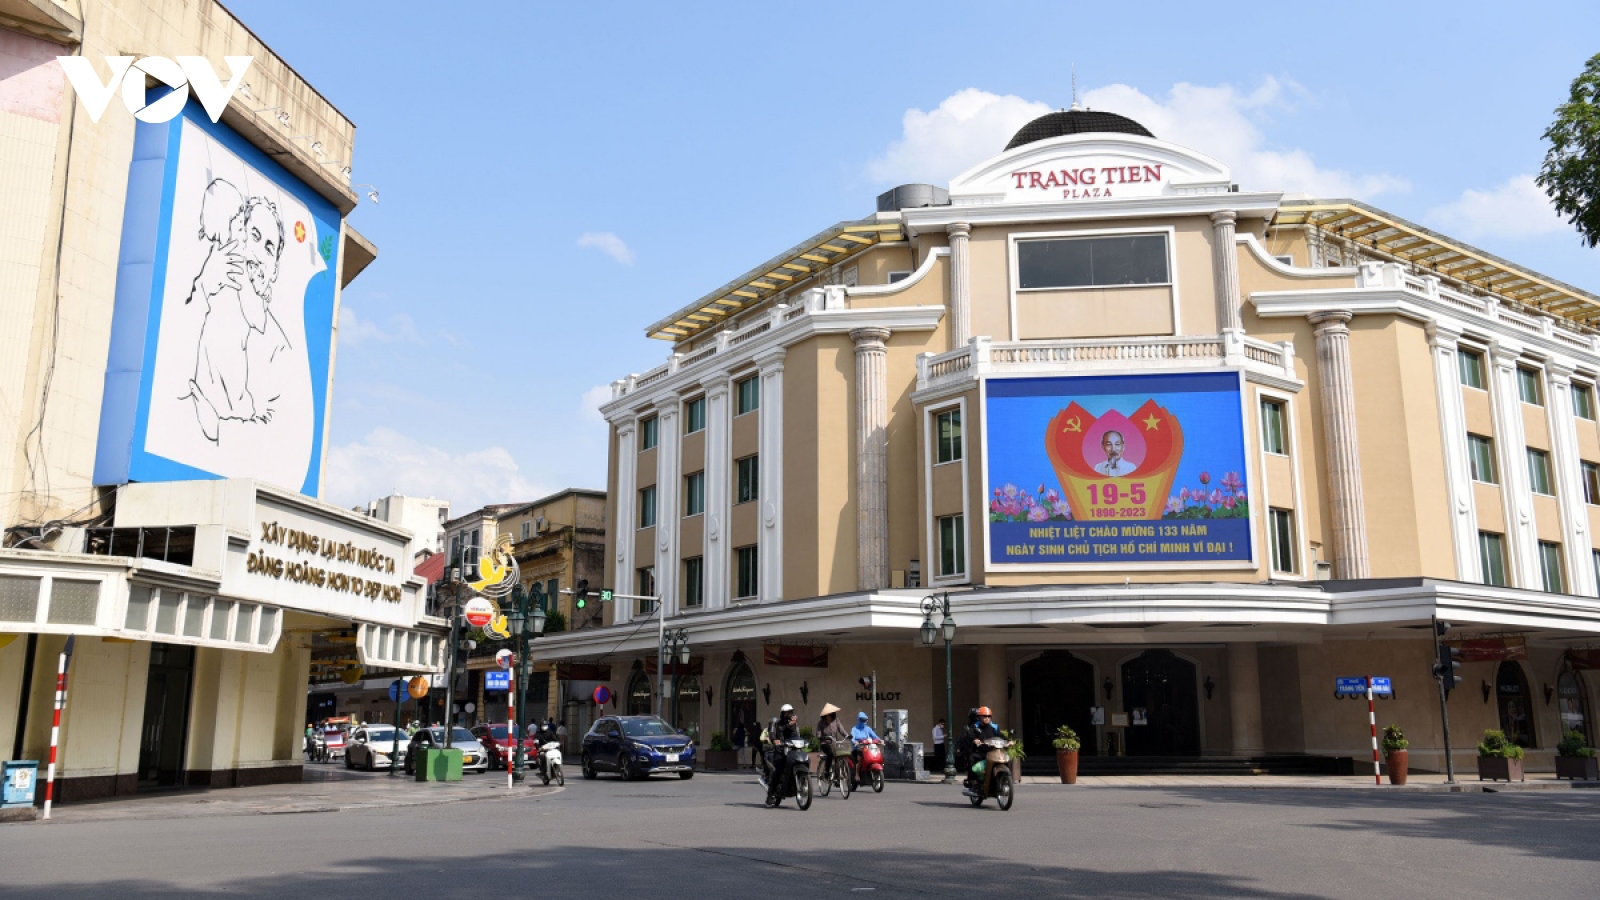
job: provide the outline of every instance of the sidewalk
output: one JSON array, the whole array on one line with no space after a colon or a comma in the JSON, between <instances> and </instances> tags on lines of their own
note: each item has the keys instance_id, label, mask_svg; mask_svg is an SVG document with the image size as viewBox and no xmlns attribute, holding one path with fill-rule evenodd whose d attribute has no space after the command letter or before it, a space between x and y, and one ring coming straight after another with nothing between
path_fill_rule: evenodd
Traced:
<instances>
[{"instance_id":1,"label":"sidewalk","mask_svg":"<svg viewBox=\"0 0 1600 900\"><path fill-rule=\"evenodd\" d=\"M1196 788L1351 790L1377 790L1401 792L1487 792L1600 788L1600 782L1557 780L1553 773L1529 773L1524 782L1506 782L1478 781L1475 773L1457 772L1457 785L1447 785L1443 774L1410 774L1406 786L1389 785L1385 774L1383 785L1376 784L1370 771L1364 775L1346 776L1293 776L1271 775L1201 776L1164 775L1135 776L1131 775L1081 776L1074 788ZM1018 782L1028 785L1062 785L1059 776L1023 776Z\"/></svg>"},{"instance_id":2,"label":"sidewalk","mask_svg":"<svg viewBox=\"0 0 1600 900\"><path fill-rule=\"evenodd\" d=\"M71 823L125 820L288 814L418 806L467 801L533 797L551 794L560 788L542 786L536 777L509 791L504 771L465 775L461 782L418 782L401 774L391 777L385 772L370 773L349 771L337 766L308 764L299 783L216 789L178 789L92 801L54 805L50 822L38 818L36 824Z\"/></svg>"}]
</instances>

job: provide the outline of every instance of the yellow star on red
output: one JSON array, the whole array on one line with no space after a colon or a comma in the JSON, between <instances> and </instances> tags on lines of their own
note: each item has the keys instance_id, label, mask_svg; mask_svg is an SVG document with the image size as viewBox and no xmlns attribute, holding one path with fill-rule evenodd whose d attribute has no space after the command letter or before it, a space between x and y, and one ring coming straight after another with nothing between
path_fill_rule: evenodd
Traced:
<instances>
[{"instance_id":1,"label":"yellow star on red","mask_svg":"<svg viewBox=\"0 0 1600 900\"><path fill-rule=\"evenodd\" d=\"M1142 421L1148 430L1156 430L1161 421L1152 413L1149 417Z\"/></svg>"}]
</instances>

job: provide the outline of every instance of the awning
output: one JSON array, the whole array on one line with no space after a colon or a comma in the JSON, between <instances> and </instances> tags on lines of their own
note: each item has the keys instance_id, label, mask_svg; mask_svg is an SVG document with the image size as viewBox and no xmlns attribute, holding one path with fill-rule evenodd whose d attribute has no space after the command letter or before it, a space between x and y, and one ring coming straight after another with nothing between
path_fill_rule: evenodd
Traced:
<instances>
[{"instance_id":1,"label":"awning","mask_svg":"<svg viewBox=\"0 0 1600 900\"><path fill-rule=\"evenodd\" d=\"M806 279L879 243L905 240L902 223L866 220L841 222L796 245L649 327L646 335L658 339L681 341L717 324L730 315L770 297Z\"/></svg>"},{"instance_id":2,"label":"awning","mask_svg":"<svg viewBox=\"0 0 1600 900\"><path fill-rule=\"evenodd\" d=\"M1588 323L1600 318L1600 296L1591 294L1400 218L1392 214L1358 202L1341 199L1283 203L1271 227L1311 226L1357 243L1361 247L1449 279L1570 320Z\"/></svg>"}]
</instances>

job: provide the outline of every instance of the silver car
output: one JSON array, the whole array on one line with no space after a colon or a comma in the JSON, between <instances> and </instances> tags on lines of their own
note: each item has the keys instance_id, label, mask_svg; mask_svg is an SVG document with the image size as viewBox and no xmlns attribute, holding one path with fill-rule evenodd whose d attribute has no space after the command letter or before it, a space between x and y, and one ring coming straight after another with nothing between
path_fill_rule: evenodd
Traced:
<instances>
[{"instance_id":1,"label":"silver car","mask_svg":"<svg viewBox=\"0 0 1600 900\"><path fill-rule=\"evenodd\" d=\"M462 771L487 772L489 764L489 754L467 728L457 726L453 730L451 741L454 748L463 751ZM412 735L409 749L403 753L403 766L407 774L415 774L415 760L424 749L438 749L444 747L444 728L432 727L419 730Z\"/></svg>"},{"instance_id":2,"label":"silver car","mask_svg":"<svg viewBox=\"0 0 1600 900\"><path fill-rule=\"evenodd\" d=\"M369 771L392 768L393 762L390 757L395 748L398 733L398 752L402 766L406 758L409 739L403 731L397 732L393 726L382 724L360 726L352 732L345 754L345 765L347 769L359 768Z\"/></svg>"}]
</instances>

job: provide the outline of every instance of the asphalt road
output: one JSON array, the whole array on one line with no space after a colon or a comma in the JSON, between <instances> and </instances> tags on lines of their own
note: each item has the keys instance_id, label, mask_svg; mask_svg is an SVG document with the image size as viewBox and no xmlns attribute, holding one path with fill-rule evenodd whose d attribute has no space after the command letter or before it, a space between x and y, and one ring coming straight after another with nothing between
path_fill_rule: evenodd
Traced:
<instances>
[{"instance_id":1,"label":"asphalt road","mask_svg":"<svg viewBox=\"0 0 1600 900\"><path fill-rule=\"evenodd\" d=\"M1133 789L1022 785L1012 812L971 808L952 787L891 784L883 794L819 797L809 811L762 808L760 788L747 776L703 775L690 781L662 778L639 783L570 780L565 790L545 795L380 809L0 826L0 896L25 898L225 896L290 898L413 897L751 898L756 896L1177 897L1452 897L1593 898L1600 895L1600 791L1456 794L1245 788Z\"/></svg>"}]
</instances>

